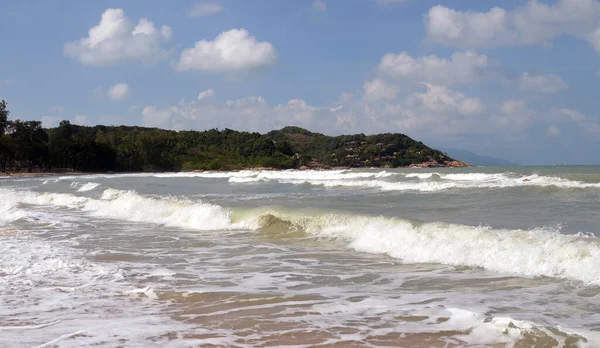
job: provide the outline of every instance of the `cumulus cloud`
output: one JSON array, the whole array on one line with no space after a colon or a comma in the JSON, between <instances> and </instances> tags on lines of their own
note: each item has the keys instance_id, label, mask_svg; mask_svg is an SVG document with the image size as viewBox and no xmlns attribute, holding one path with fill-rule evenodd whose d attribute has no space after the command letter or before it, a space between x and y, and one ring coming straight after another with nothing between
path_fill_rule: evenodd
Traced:
<instances>
[{"instance_id":1,"label":"cumulus cloud","mask_svg":"<svg viewBox=\"0 0 600 348\"><path fill-rule=\"evenodd\" d=\"M377 69L381 75L399 79L409 79L421 82L439 83L448 85L452 84L476 82L491 78L494 74L493 69L487 56L479 54L473 51L454 52L450 59L440 58L434 55L415 58L411 57L408 53L404 52L397 54L390 53L383 56Z\"/></svg>"},{"instance_id":2,"label":"cumulus cloud","mask_svg":"<svg viewBox=\"0 0 600 348\"><path fill-rule=\"evenodd\" d=\"M290 125L296 125L314 131L332 134L400 132L429 144L478 148L486 147L490 152L499 148L499 144L517 149L525 147L526 151L518 153L522 158L539 159L539 151L546 147L547 136L556 136L566 134L595 137L600 133L600 124L593 118L571 109L532 109L523 99L510 99L497 103L482 100L446 86L433 84L424 84L419 91L404 86L396 92L395 98L390 98L393 94L382 93L390 97L369 99L370 86L379 86L377 80L364 82L364 93L356 96L345 93L328 105L318 106L297 97L280 104L271 104L263 97L253 96L221 102L215 99L204 99L164 106L148 105L141 112L144 125L169 128L178 130L187 129L204 130L214 128L264 132Z\"/></svg>"},{"instance_id":3,"label":"cumulus cloud","mask_svg":"<svg viewBox=\"0 0 600 348\"><path fill-rule=\"evenodd\" d=\"M526 103L522 100L507 100L502 103L501 108L502 112L506 114L512 114L521 110L525 107Z\"/></svg>"},{"instance_id":4,"label":"cumulus cloud","mask_svg":"<svg viewBox=\"0 0 600 348\"><path fill-rule=\"evenodd\" d=\"M212 41L203 40L196 42L195 46L184 50L175 66L176 70L181 71L193 70L226 72L229 71L244 71L268 66L274 64L277 59L277 54L275 49L271 43L267 42L260 42L245 29L233 29L222 33Z\"/></svg>"},{"instance_id":5,"label":"cumulus cloud","mask_svg":"<svg viewBox=\"0 0 600 348\"><path fill-rule=\"evenodd\" d=\"M171 119L172 113L171 109L160 109L155 106L145 106L142 111L142 121L145 126L152 127L168 128L172 128Z\"/></svg>"},{"instance_id":6,"label":"cumulus cloud","mask_svg":"<svg viewBox=\"0 0 600 348\"><path fill-rule=\"evenodd\" d=\"M593 0L559 0L554 4L548 5L535 0L530 0L525 5L510 11L499 7L495 7L486 12L459 11L440 5L431 8L425 18L426 29L429 40L457 47L478 47L520 45L547 45L560 36L565 34L572 35L581 39L587 39L600 53L600 32L598 32L600 17L600 2Z\"/></svg>"},{"instance_id":7,"label":"cumulus cloud","mask_svg":"<svg viewBox=\"0 0 600 348\"><path fill-rule=\"evenodd\" d=\"M61 121L65 120L65 118L50 116L43 116L41 119L42 127L47 128L53 128L59 125ZM77 115L70 120L69 120L72 124L86 126L90 125L88 116L81 115Z\"/></svg>"},{"instance_id":8,"label":"cumulus cloud","mask_svg":"<svg viewBox=\"0 0 600 348\"><path fill-rule=\"evenodd\" d=\"M357 98L347 94L342 95L337 101L325 106L315 106L302 99L294 98L283 104L273 105L260 96L254 96L222 102L205 100L179 103L175 105L163 107L152 105L146 106L142 111L142 119L145 126L155 126L176 129L191 129L230 128L263 132L291 125L295 125L326 133L363 132L373 133L380 132L403 132L418 138L430 139L434 136L465 134L481 127L487 121L482 115L486 108L482 101L473 97L468 97L461 93L440 85L424 85L421 90L398 95L400 89L377 79L365 82L363 95Z\"/></svg>"},{"instance_id":9,"label":"cumulus cloud","mask_svg":"<svg viewBox=\"0 0 600 348\"><path fill-rule=\"evenodd\" d=\"M187 14L191 17L202 17L215 15L223 11L223 7L220 3L216 2L201 2L193 5Z\"/></svg>"},{"instance_id":10,"label":"cumulus cloud","mask_svg":"<svg viewBox=\"0 0 600 348\"><path fill-rule=\"evenodd\" d=\"M547 75L539 74L523 73L517 77L507 72L506 68L493 62L485 55L479 54L474 51L468 50L453 53L448 59L432 55L420 57L412 57L406 51L398 54L390 53L383 56L378 67L378 74L382 77L415 83L430 83L448 86L486 82L500 82L506 85L519 87L521 90L546 93L553 93L569 87L559 76L551 74Z\"/></svg>"},{"instance_id":11,"label":"cumulus cloud","mask_svg":"<svg viewBox=\"0 0 600 348\"><path fill-rule=\"evenodd\" d=\"M424 84L425 91L412 94L407 100L409 105L418 108L423 108L427 110L439 112L455 112L459 114L468 116L480 114L484 109L482 102L477 98L469 98L459 92L451 90L445 86L430 84Z\"/></svg>"},{"instance_id":12,"label":"cumulus cloud","mask_svg":"<svg viewBox=\"0 0 600 348\"><path fill-rule=\"evenodd\" d=\"M118 83L109 89L107 93L108 98L112 100L123 100L127 98L129 96L130 92L130 88L128 84L124 83Z\"/></svg>"},{"instance_id":13,"label":"cumulus cloud","mask_svg":"<svg viewBox=\"0 0 600 348\"><path fill-rule=\"evenodd\" d=\"M50 128L57 127L59 124L62 118L50 116L43 116L40 121L42 122L42 127L46 128Z\"/></svg>"},{"instance_id":14,"label":"cumulus cloud","mask_svg":"<svg viewBox=\"0 0 600 348\"><path fill-rule=\"evenodd\" d=\"M208 90L199 93L197 100L202 100L208 98L210 98L214 96L214 92L212 89L208 89Z\"/></svg>"},{"instance_id":15,"label":"cumulus cloud","mask_svg":"<svg viewBox=\"0 0 600 348\"><path fill-rule=\"evenodd\" d=\"M567 122L576 124L589 133L597 135L600 134L600 123L596 120L590 117L575 110L567 108L555 108L551 110L549 118L555 121L556 123L561 122Z\"/></svg>"},{"instance_id":16,"label":"cumulus cloud","mask_svg":"<svg viewBox=\"0 0 600 348\"><path fill-rule=\"evenodd\" d=\"M73 118L72 123L74 124L83 126L87 126L90 124L89 121L89 117L84 115L77 115Z\"/></svg>"},{"instance_id":17,"label":"cumulus cloud","mask_svg":"<svg viewBox=\"0 0 600 348\"><path fill-rule=\"evenodd\" d=\"M600 27L598 27L598 28L589 34L588 35L588 40L593 48L599 53L600 53Z\"/></svg>"},{"instance_id":18,"label":"cumulus cloud","mask_svg":"<svg viewBox=\"0 0 600 348\"><path fill-rule=\"evenodd\" d=\"M397 86L391 85L386 82L382 79L376 79L374 80L365 82L363 86L364 93L363 98L368 101L372 101L383 100L387 99L390 100L396 99L398 92L399 88Z\"/></svg>"},{"instance_id":19,"label":"cumulus cloud","mask_svg":"<svg viewBox=\"0 0 600 348\"><path fill-rule=\"evenodd\" d=\"M465 46L472 47L481 46L506 35L507 31L506 24L507 11L496 7L485 13L461 12L439 5L431 8L426 18L427 33L430 40L456 46Z\"/></svg>"},{"instance_id":20,"label":"cumulus cloud","mask_svg":"<svg viewBox=\"0 0 600 348\"><path fill-rule=\"evenodd\" d=\"M107 9L102 15L99 24L91 28L88 32L88 37L66 43L64 47L64 54L81 62L86 65L109 65L129 61L141 61L147 64L155 63L168 57L168 52L162 49L162 44L171 40L172 36L172 31L170 27L163 25L160 29L156 28L152 22L142 17L135 26L122 9Z\"/></svg>"},{"instance_id":21,"label":"cumulus cloud","mask_svg":"<svg viewBox=\"0 0 600 348\"><path fill-rule=\"evenodd\" d=\"M526 91L530 91L546 93L552 93L557 92L568 87L568 85L559 77L555 75L540 75L525 73L523 73L519 80L519 86L521 90Z\"/></svg>"},{"instance_id":22,"label":"cumulus cloud","mask_svg":"<svg viewBox=\"0 0 600 348\"><path fill-rule=\"evenodd\" d=\"M325 12L327 9L327 5L325 1L323 0L314 0L312 5L312 9L317 12Z\"/></svg>"},{"instance_id":23,"label":"cumulus cloud","mask_svg":"<svg viewBox=\"0 0 600 348\"><path fill-rule=\"evenodd\" d=\"M251 96L244 98L228 100L224 102L202 103L198 101L186 102L167 107L147 106L142 110L142 118L144 125L177 129L188 129L231 128L262 132L290 125L296 125L312 129L321 129L326 128L327 120L336 111L331 108L314 106L301 99L291 99L286 104L272 105L260 96Z\"/></svg>"}]
</instances>

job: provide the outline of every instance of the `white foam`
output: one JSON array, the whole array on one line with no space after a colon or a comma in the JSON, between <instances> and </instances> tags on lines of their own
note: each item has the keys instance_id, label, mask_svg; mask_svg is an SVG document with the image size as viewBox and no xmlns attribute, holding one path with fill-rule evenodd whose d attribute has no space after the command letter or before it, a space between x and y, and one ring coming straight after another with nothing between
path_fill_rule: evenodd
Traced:
<instances>
[{"instance_id":1,"label":"white foam","mask_svg":"<svg viewBox=\"0 0 600 348\"><path fill-rule=\"evenodd\" d=\"M136 299L124 295L137 287L123 277L123 272L117 263L96 263L83 258L83 251L69 247L67 243L36 239L27 235L18 237L5 235L0 237L0 309L4 317L0 322L0 340L6 347L78 347L82 346L115 347L127 342L133 346L148 346L149 338L165 335L172 331L179 331L187 329L185 325L175 322L162 312L161 306L148 306ZM151 346L169 346L169 342L151 344Z\"/></svg>"},{"instance_id":2,"label":"white foam","mask_svg":"<svg viewBox=\"0 0 600 348\"><path fill-rule=\"evenodd\" d=\"M413 173L364 170L365 171L349 170L286 170L282 171L268 170L243 170L228 172L194 172L160 173L109 174L59 177L59 180L68 180L149 177L162 178L186 178L227 179L229 183L240 184L272 181L283 184L324 186L329 187L348 187L372 189L379 189L385 191L408 191L431 192L443 191L453 189L468 189L526 187L553 187L565 189L573 189L600 188L600 183L592 183L570 180L563 178L536 174L528 175L520 175L512 172L500 173L451 173L429 172ZM404 180L415 178L419 180Z\"/></svg>"},{"instance_id":3,"label":"white foam","mask_svg":"<svg viewBox=\"0 0 600 348\"><path fill-rule=\"evenodd\" d=\"M195 172L152 173L103 174L86 175L76 176L65 176L57 178L60 180L102 179L111 178L129 178L144 177L167 178L197 178L220 179L233 179L232 182L243 182L239 179L248 178L245 182L267 180L278 180L301 179L324 180L335 180L365 178L383 178L400 174L398 173L383 171L366 171L344 170L240 170L242 171L217 172L219 171Z\"/></svg>"},{"instance_id":4,"label":"white foam","mask_svg":"<svg viewBox=\"0 0 600 348\"><path fill-rule=\"evenodd\" d=\"M6 225L10 223L26 217L28 215L25 211L18 208L18 202L13 195L1 194L7 191L2 190L0 193L0 226Z\"/></svg>"},{"instance_id":5,"label":"white foam","mask_svg":"<svg viewBox=\"0 0 600 348\"><path fill-rule=\"evenodd\" d=\"M435 175L440 175L437 173L409 173L405 175L405 177L410 178L428 179L434 176Z\"/></svg>"},{"instance_id":6,"label":"white foam","mask_svg":"<svg viewBox=\"0 0 600 348\"><path fill-rule=\"evenodd\" d=\"M81 192L85 192L93 190L99 186L100 185L99 183L89 182L82 186L76 191Z\"/></svg>"},{"instance_id":7,"label":"white foam","mask_svg":"<svg viewBox=\"0 0 600 348\"><path fill-rule=\"evenodd\" d=\"M274 211L273 215L291 222L305 231L318 237L336 238L346 241L350 247L358 251L387 254L408 263L436 263L486 268L493 271L523 276L544 276L573 279L590 284L600 285L600 244L598 239L586 236L562 234L556 230L540 228L529 230L498 230L481 227L439 223L416 224L406 220L364 216L349 216L341 214L298 216L292 212ZM10 212L18 202L37 205L63 207L77 210L96 216L127 221L151 223L197 230L208 230L255 229L260 227L264 211L254 211L236 220L231 220L229 211L218 205L173 198L156 198L140 195L132 191L106 189L99 200L69 194L21 192L11 194L18 201L2 201L4 211Z\"/></svg>"},{"instance_id":8,"label":"white foam","mask_svg":"<svg viewBox=\"0 0 600 348\"><path fill-rule=\"evenodd\" d=\"M426 223L418 224L405 220L380 217L352 216L333 214L318 216L299 216L283 213L276 213L281 218L291 221L299 228L315 236L340 239L346 241L349 247L362 252L385 254L402 260L407 263L436 263L461 266L480 267L493 271L520 276L545 276L578 280L589 284L600 285L600 242L597 238L581 235L565 235L556 230L541 228L529 230L506 230L441 223ZM247 224L256 226L261 221L248 219Z\"/></svg>"},{"instance_id":9,"label":"white foam","mask_svg":"<svg viewBox=\"0 0 600 348\"><path fill-rule=\"evenodd\" d=\"M23 192L18 195L20 201L29 204L71 208L86 212L93 216L104 217L128 221L152 223L168 226L201 230L220 230L242 227L231 225L228 212L220 206L205 203L173 198L155 198L143 196L131 191L108 189L103 192L101 199L95 199L67 194L49 193L39 194L32 192Z\"/></svg>"},{"instance_id":10,"label":"white foam","mask_svg":"<svg viewBox=\"0 0 600 348\"><path fill-rule=\"evenodd\" d=\"M456 173L442 174L437 172L419 173L406 173L381 171L377 172L365 172L349 170L327 171L314 171L310 170L304 171L290 170L288 171L247 171L223 173L194 173L194 176L212 178L228 178L230 183L244 183L273 181L284 184L300 185L305 184L317 186L336 187L376 188L386 191L410 191L433 192L454 189L529 187L586 188L600 188L600 183L588 183L550 176L543 176L535 174L525 176L512 173ZM420 181L411 181L403 180L403 178L416 178ZM439 178L440 180L430 181L434 178Z\"/></svg>"},{"instance_id":11,"label":"white foam","mask_svg":"<svg viewBox=\"0 0 600 348\"><path fill-rule=\"evenodd\" d=\"M436 173L430 174L413 174L412 177L423 179L418 181L411 181L367 180L337 179L326 179L316 180L307 178L297 179L276 179L279 183L299 185L306 184L317 186L332 187L341 187L374 188L386 191L411 191L430 192L443 191L453 189L507 188L516 187L553 187L566 189L577 188L575 189L596 188L600 188L600 183L588 183L555 177L534 175L519 177L512 177L502 174L485 174L481 173L463 174L449 174L440 176L442 180L436 181L422 180L432 177Z\"/></svg>"}]
</instances>

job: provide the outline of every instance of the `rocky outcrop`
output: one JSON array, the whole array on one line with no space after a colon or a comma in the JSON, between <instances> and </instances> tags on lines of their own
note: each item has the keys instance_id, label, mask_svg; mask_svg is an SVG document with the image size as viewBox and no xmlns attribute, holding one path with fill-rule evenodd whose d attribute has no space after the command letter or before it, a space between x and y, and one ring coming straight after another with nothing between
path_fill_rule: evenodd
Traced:
<instances>
[{"instance_id":1,"label":"rocky outcrop","mask_svg":"<svg viewBox=\"0 0 600 348\"><path fill-rule=\"evenodd\" d=\"M467 167L471 167L470 165L464 162L455 160L449 161L445 161L439 162L433 159L434 158L429 158L429 160L421 163L411 165L410 168L428 168L445 167L458 168Z\"/></svg>"}]
</instances>

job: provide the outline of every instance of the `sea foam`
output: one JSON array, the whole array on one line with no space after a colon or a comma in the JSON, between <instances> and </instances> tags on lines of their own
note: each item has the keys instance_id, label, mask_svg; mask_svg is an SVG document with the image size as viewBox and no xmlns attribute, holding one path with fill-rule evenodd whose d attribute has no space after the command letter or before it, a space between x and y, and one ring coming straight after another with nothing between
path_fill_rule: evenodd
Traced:
<instances>
[{"instance_id":1,"label":"sea foam","mask_svg":"<svg viewBox=\"0 0 600 348\"><path fill-rule=\"evenodd\" d=\"M22 204L37 206L48 206L56 209L61 208L73 209L87 213L92 216L103 217L127 221L151 223L174 227L198 230L216 230L231 229L241 227L230 222L229 211L220 206L192 200L167 197L155 197L143 196L133 191L110 189L104 190L100 198L90 198L71 194L53 193L38 193L30 191L16 191L5 189L0 189L0 226L8 224L18 220L41 215L52 215L48 211L42 212L30 209L20 208ZM55 212L56 216L61 212Z\"/></svg>"},{"instance_id":2,"label":"sea foam","mask_svg":"<svg viewBox=\"0 0 600 348\"><path fill-rule=\"evenodd\" d=\"M520 276L545 276L577 280L589 284L600 285L600 241L594 236L561 234L558 229L548 228L538 228L527 230L511 230L443 223L418 223L403 219L335 214L326 214L318 216L307 216L284 213L270 212L265 214L275 216L277 219L254 219L255 227L261 228L260 223L278 221L288 222L291 231L301 231L319 238L331 238L345 241L349 247L361 252L380 254L386 254L407 263L437 263L458 266L480 267L491 271ZM252 225L249 217L245 223Z\"/></svg>"},{"instance_id":3,"label":"sea foam","mask_svg":"<svg viewBox=\"0 0 600 348\"><path fill-rule=\"evenodd\" d=\"M132 191L106 189L98 199L67 194L22 192L11 194L23 203L79 210L93 216L136 222L150 223L182 228L208 231L223 230L262 230L269 224L278 223L277 228L285 229L321 239L336 239L345 242L349 247L362 252L384 254L400 259L407 263L436 263L460 266L481 267L492 271L521 276L545 276L578 280L586 283L600 285L600 244L598 238L579 235L566 235L555 229L545 228L536 228L528 230L510 230L442 223L419 223L396 218L348 215L337 213L302 214L292 211L276 210L255 210L231 213L228 209L217 205L177 198L144 196ZM6 211L10 212L13 207L9 205Z\"/></svg>"}]
</instances>

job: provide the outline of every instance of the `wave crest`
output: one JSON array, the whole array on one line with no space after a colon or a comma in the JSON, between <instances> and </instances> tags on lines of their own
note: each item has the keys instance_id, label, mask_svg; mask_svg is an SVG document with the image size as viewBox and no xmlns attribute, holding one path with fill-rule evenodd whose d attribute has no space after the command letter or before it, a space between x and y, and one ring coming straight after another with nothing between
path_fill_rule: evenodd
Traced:
<instances>
[{"instance_id":1,"label":"wave crest","mask_svg":"<svg viewBox=\"0 0 600 348\"><path fill-rule=\"evenodd\" d=\"M586 283L600 285L600 242L595 237L561 234L558 229L546 228L537 228L529 230L510 230L442 223L423 223L403 219L310 211L286 210L279 207L232 211L217 205L177 198L144 196L132 191L105 189L100 198L89 198L69 194L21 192L2 190L0 194L0 215L6 219L21 203L79 210L93 216L136 222L151 223L173 227L209 231L238 229L257 232L274 239L314 238L317 243L325 243L329 240L341 241L354 250L367 253L384 254L400 259L407 263L436 263L459 266L480 267L497 272L525 276L545 276L578 280Z\"/></svg>"}]
</instances>

